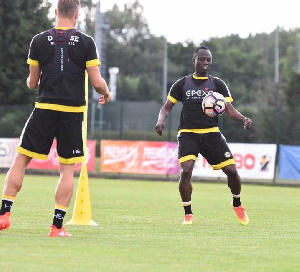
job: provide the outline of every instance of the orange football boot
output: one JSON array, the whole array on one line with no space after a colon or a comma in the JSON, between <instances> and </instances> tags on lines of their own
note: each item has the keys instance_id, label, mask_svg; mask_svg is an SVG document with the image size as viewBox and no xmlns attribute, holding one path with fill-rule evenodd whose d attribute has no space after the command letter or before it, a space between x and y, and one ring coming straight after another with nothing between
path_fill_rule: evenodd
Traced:
<instances>
[{"instance_id":1,"label":"orange football boot","mask_svg":"<svg viewBox=\"0 0 300 272\"><path fill-rule=\"evenodd\" d=\"M6 212L4 215L0 215L0 230L2 230L10 228L10 212Z\"/></svg>"},{"instance_id":2,"label":"orange football boot","mask_svg":"<svg viewBox=\"0 0 300 272\"><path fill-rule=\"evenodd\" d=\"M241 205L237 207L234 207L232 203L233 210L235 211L235 212L237 216L239 223L243 225L248 225L249 221L249 219L245 210L245 208Z\"/></svg>"},{"instance_id":3,"label":"orange football boot","mask_svg":"<svg viewBox=\"0 0 300 272\"><path fill-rule=\"evenodd\" d=\"M49 237L71 237L72 235L66 232L65 227L64 229L64 225L61 229L58 229L55 225L51 225L51 229L49 235Z\"/></svg>"},{"instance_id":4,"label":"orange football boot","mask_svg":"<svg viewBox=\"0 0 300 272\"><path fill-rule=\"evenodd\" d=\"M184 225L189 224L193 224L193 218L194 220L193 214L186 214L185 216L182 224Z\"/></svg>"},{"instance_id":5,"label":"orange football boot","mask_svg":"<svg viewBox=\"0 0 300 272\"><path fill-rule=\"evenodd\" d=\"M9 216L10 218L10 212L6 212L5 214L1 215L0 216L0 230L9 229L10 225L10 221Z\"/></svg>"}]
</instances>

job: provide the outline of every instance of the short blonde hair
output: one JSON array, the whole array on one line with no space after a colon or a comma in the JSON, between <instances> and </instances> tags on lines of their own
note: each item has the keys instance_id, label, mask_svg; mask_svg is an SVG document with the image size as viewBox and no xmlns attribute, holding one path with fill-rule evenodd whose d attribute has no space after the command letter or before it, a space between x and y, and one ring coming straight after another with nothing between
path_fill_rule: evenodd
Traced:
<instances>
[{"instance_id":1,"label":"short blonde hair","mask_svg":"<svg viewBox=\"0 0 300 272\"><path fill-rule=\"evenodd\" d=\"M58 0L57 5L58 15L62 17L64 17L71 18L79 8L81 4L80 5L80 0Z\"/></svg>"}]
</instances>

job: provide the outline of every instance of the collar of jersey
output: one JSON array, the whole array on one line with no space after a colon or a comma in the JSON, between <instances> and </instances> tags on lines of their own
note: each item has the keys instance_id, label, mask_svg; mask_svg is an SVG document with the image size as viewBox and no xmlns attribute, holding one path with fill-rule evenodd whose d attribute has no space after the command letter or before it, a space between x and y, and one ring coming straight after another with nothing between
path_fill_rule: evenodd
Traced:
<instances>
[{"instance_id":1,"label":"collar of jersey","mask_svg":"<svg viewBox=\"0 0 300 272\"><path fill-rule=\"evenodd\" d=\"M208 79L208 76L204 77L197 77L193 72L193 75L192 75L194 79L202 79L200 80Z\"/></svg>"},{"instance_id":2,"label":"collar of jersey","mask_svg":"<svg viewBox=\"0 0 300 272\"><path fill-rule=\"evenodd\" d=\"M69 27L54 27L54 29L59 30L67 30L72 28Z\"/></svg>"}]
</instances>

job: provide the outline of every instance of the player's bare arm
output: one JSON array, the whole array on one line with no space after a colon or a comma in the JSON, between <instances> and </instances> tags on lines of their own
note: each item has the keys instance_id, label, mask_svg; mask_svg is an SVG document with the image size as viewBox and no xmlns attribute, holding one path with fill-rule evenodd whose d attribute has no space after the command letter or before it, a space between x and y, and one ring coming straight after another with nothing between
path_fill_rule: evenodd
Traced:
<instances>
[{"instance_id":1,"label":"player's bare arm","mask_svg":"<svg viewBox=\"0 0 300 272\"><path fill-rule=\"evenodd\" d=\"M101 76L100 72L99 71L99 67L97 66L90 66L92 67L87 67L87 70L90 81L96 92L103 96L100 96L99 103L102 104L109 102L111 98L111 94L107 85L105 81Z\"/></svg>"},{"instance_id":2,"label":"player's bare arm","mask_svg":"<svg viewBox=\"0 0 300 272\"><path fill-rule=\"evenodd\" d=\"M29 67L29 75L26 82L28 87L29 88L33 90L37 90L39 86L40 72L40 68L39 66L31 65Z\"/></svg>"},{"instance_id":3,"label":"player's bare arm","mask_svg":"<svg viewBox=\"0 0 300 272\"><path fill-rule=\"evenodd\" d=\"M248 129L250 128L252 124L252 120L250 118L246 117L237 110L234 107L230 102L227 102L226 107L226 114L231 118L234 120L239 121L244 123L244 129Z\"/></svg>"},{"instance_id":4,"label":"player's bare arm","mask_svg":"<svg viewBox=\"0 0 300 272\"><path fill-rule=\"evenodd\" d=\"M174 105L174 103L169 100L167 100L161 109L158 116L157 124L155 125L155 129L157 133L161 136L162 136L162 132L165 127L165 121L167 118L170 112Z\"/></svg>"}]
</instances>

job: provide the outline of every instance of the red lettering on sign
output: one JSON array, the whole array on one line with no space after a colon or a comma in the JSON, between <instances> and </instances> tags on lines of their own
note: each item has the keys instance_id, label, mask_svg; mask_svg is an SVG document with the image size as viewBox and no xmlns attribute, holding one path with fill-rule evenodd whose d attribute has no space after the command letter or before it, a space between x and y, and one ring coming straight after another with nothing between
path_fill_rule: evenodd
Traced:
<instances>
[{"instance_id":1,"label":"red lettering on sign","mask_svg":"<svg viewBox=\"0 0 300 272\"><path fill-rule=\"evenodd\" d=\"M241 169L243 164L243 158L241 154L233 154L234 159L236 164L236 168L239 169Z\"/></svg>"},{"instance_id":2,"label":"red lettering on sign","mask_svg":"<svg viewBox=\"0 0 300 272\"><path fill-rule=\"evenodd\" d=\"M249 169L253 169L255 165L255 157L251 154L246 154L245 158L244 159L244 167L249 170Z\"/></svg>"},{"instance_id":3,"label":"red lettering on sign","mask_svg":"<svg viewBox=\"0 0 300 272\"><path fill-rule=\"evenodd\" d=\"M236 163L236 168L239 169L243 168L243 167L249 170L249 169L253 169L255 165L255 159L254 155L250 154L246 154L244 157L242 154L233 154L234 159Z\"/></svg>"}]
</instances>

